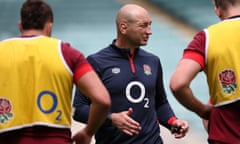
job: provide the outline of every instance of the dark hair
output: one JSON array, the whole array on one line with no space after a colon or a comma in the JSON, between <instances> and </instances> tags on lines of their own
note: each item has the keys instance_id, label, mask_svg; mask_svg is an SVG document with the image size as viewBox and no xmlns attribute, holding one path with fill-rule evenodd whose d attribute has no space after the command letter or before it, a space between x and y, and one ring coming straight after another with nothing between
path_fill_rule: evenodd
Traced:
<instances>
[{"instance_id":1,"label":"dark hair","mask_svg":"<svg viewBox=\"0 0 240 144\"><path fill-rule=\"evenodd\" d=\"M240 1L238 0L214 0L215 6L224 10L227 10L230 5L234 6L238 3L240 3Z\"/></svg>"},{"instance_id":2,"label":"dark hair","mask_svg":"<svg viewBox=\"0 0 240 144\"><path fill-rule=\"evenodd\" d=\"M21 17L22 27L24 30L33 29L37 29L42 30L47 22L53 22L53 13L51 7L46 3L42 0L26 0L23 4L21 10Z\"/></svg>"}]
</instances>

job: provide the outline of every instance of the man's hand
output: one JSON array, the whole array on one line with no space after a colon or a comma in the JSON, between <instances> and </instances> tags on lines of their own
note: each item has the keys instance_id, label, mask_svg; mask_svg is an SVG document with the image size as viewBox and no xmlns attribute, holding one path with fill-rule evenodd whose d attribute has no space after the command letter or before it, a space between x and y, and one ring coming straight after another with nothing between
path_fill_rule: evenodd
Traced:
<instances>
[{"instance_id":1,"label":"man's hand","mask_svg":"<svg viewBox=\"0 0 240 144\"><path fill-rule=\"evenodd\" d=\"M189 125L187 121L177 119L173 122L171 130L172 134L176 135L175 136L175 138L181 138L185 136L189 128Z\"/></svg>"},{"instance_id":2,"label":"man's hand","mask_svg":"<svg viewBox=\"0 0 240 144\"><path fill-rule=\"evenodd\" d=\"M72 138L72 139L75 143L76 144L90 144L91 142L91 140L92 136L88 135L85 129L84 129L80 131L75 134Z\"/></svg>"},{"instance_id":3,"label":"man's hand","mask_svg":"<svg viewBox=\"0 0 240 144\"><path fill-rule=\"evenodd\" d=\"M131 118L130 116L133 112L133 109L131 108L129 108L128 111L124 111L119 113L112 113L111 116L112 124L118 128L118 129L127 134L131 136L135 134L138 134L141 129L141 127L139 123Z\"/></svg>"}]
</instances>

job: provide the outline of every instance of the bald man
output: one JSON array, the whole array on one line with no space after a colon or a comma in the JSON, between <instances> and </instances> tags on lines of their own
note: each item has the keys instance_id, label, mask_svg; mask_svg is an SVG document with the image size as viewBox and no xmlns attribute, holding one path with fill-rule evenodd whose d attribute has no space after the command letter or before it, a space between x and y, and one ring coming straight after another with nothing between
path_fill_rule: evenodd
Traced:
<instances>
[{"instance_id":1,"label":"bald man","mask_svg":"<svg viewBox=\"0 0 240 144\"><path fill-rule=\"evenodd\" d=\"M161 124L170 130L176 130L174 133L176 138L183 138L188 129L188 124L185 120L178 120L168 102L164 88L161 63L158 57L140 48L140 46L146 45L151 34L151 19L147 11L138 5L130 4L123 6L119 11L116 17L117 38L113 40L112 44L96 53L91 55L87 58L110 93L112 105L108 118L95 135L96 144L163 144L162 140L160 136L160 130L159 123ZM91 101L77 90L75 94L74 105L76 109L73 118L77 121L87 123L88 119L89 109L91 105Z\"/></svg>"}]
</instances>

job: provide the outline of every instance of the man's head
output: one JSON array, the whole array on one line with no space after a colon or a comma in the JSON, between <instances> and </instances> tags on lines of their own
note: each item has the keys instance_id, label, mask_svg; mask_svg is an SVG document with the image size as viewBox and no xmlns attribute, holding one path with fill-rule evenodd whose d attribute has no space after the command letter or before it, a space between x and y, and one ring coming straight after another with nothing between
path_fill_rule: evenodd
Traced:
<instances>
[{"instance_id":1,"label":"man's head","mask_svg":"<svg viewBox=\"0 0 240 144\"><path fill-rule=\"evenodd\" d=\"M20 29L21 31L30 30L43 30L47 27L51 28L47 31L49 31L47 35L50 35L53 21L53 13L51 7L46 3L42 0L26 0L23 4L21 10L21 14Z\"/></svg>"},{"instance_id":2,"label":"man's head","mask_svg":"<svg viewBox=\"0 0 240 144\"><path fill-rule=\"evenodd\" d=\"M147 11L143 8L137 5L133 4L126 4L128 5L124 5L119 11L116 18L116 22L118 33L118 39L120 39L122 40L130 46L137 47L144 45L146 45L150 35L152 34L151 29L151 24L152 22L150 17Z\"/></svg>"},{"instance_id":3,"label":"man's head","mask_svg":"<svg viewBox=\"0 0 240 144\"><path fill-rule=\"evenodd\" d=\"M222 18L222 20L234 15L239 15L240 0L213 0L215 7L215 11L217 15L218 15L221 20Z\"/></svg>"},{"instance_id":4,"label":"man's head","mask_svg":"<svg viewBox=\"0 0 240 144\"><path fill-rule=\"evenodd\" d=\"M229 6L234 6L239 3L240 3L240 0L214 0L214 3L216 7L226 10Z\"/></svg>"}]
</instances>

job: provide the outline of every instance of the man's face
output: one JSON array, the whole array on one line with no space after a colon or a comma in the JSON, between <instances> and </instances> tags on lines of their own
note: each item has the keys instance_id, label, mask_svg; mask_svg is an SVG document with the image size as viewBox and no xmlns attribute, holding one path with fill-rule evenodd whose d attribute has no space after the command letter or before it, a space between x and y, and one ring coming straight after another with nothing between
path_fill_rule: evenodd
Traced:
<instances>
[{"instance_id":1,"label":"man's face","mask_svg":"<svg viewBox=\"0 0 240 144\"><path fill-rule=\"evenodd\" d=\"M135 21L127 24L127 30L126 35L130 41L136 45L137 47L147 45L148 40L150 35L152 34L151 29L151 24L152 22L149 16L147 15L143 15L140 17L136 17Z\"/></svg>"}]
</instances>

